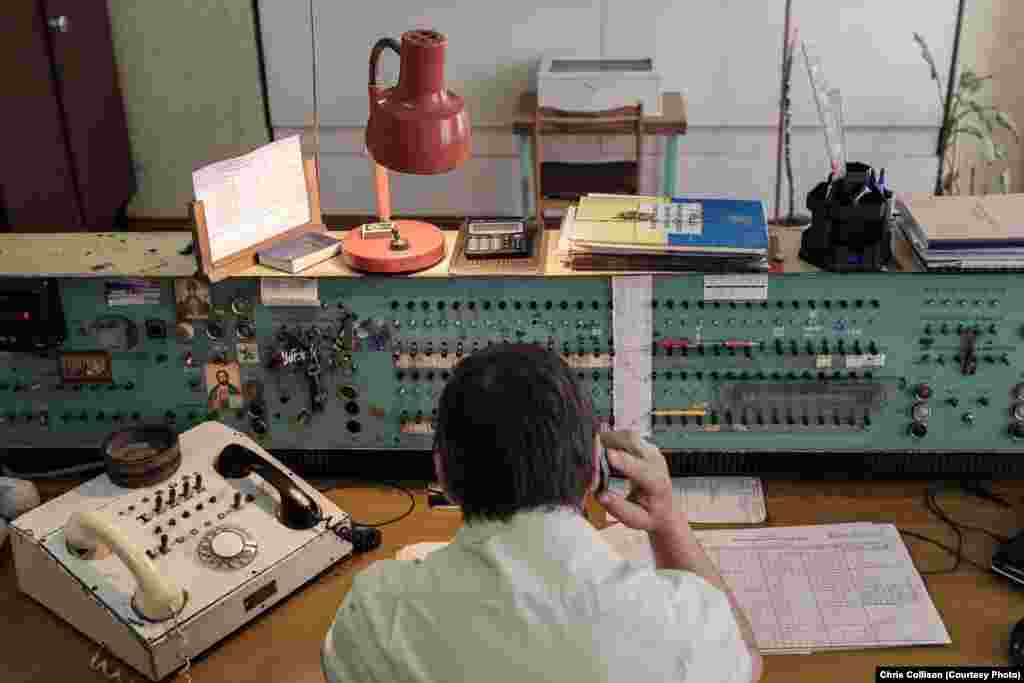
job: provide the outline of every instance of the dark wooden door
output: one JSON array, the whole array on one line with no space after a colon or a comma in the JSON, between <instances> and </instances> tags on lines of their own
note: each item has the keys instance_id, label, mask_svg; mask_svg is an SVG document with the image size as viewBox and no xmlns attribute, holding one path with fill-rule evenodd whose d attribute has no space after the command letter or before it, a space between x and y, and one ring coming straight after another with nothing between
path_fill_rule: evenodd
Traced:
<instances>
[{"instance_id":1,"label":"dark wooden door","mask_svg":"<svg viewBox=\"0 0 1024 683\"><path fill-rule=\"evenodd\" d=\"M0 118L3 122L3 141L0 145L0 193L8 223L16 230L25 229L58 231L81 228L83 219L65 133L63 118L52 68L47 22L43 6L38 0L6 0L4 10L0 14L0 64L4 65L4 77L0 92Z\"/></svg>"},{"instance_id":2,"label":"dark wooden door","mask_svg":"<svg viewBox=\"0 0 1024 683\"><path fill-rule=\"evenodd\" d=\"M64 30L51 30L50 35L56 73L56 81L65 117L68 145L75 174L84 229L110 229L119 210L135 191L135 185L124 106L114 54L107 0L43 0L48 20L63 21Z\"/></svg>"}]
</instances>

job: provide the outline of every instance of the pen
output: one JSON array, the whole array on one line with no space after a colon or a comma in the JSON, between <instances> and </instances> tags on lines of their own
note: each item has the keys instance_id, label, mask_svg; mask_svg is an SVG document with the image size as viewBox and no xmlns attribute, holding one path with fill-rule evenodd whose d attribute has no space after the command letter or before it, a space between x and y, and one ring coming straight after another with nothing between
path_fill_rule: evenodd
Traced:
<instances>
[{"instance_id":1,"label":"pen","mask_svg":"<svg viewBox=\"0 0 1024 683\"><path fill-rule=\"evenodd\" d=\"M830 172L828 177L826 190L824 198L826 202L830 199L833 186L834 172Z\"/></svg>"},{"instance_id":2,"label":"pen","mask_svg":"<svg viewBox=\"0 0 1024 683\"><path fill-rule=\"evenodd\" d=\"M885 170L886 169L882 168L878 180L878 190L884 195L886 190L885 177Z\"/></svg>"}]
</instances>

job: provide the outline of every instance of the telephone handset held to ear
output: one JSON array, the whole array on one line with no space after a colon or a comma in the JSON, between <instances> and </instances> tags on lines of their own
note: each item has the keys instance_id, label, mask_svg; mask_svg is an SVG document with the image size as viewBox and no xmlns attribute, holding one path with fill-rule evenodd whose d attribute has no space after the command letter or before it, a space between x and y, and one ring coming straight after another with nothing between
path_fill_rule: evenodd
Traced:
<instances>
[{"instance_id":1,"label":"telephone handset held to ear","mask_svg":"<svg viewBox=\"0 0 1024 683\"><path fill-rule=\"evenodd\" d=\"M237 443L231 443L223 449L214 463L214 468L218 474L226 478L241 478L254 471L277 491L280 497L280 521L289 528L299 530L312 528L323 519L319 505L310 496L300 489L290 477L255 452Z\"/></svg>"},{"instance_id":2,"label":"telephone handset held to ear","mask_svg":"<svg viewBox=\"0 0 1024 683\"><path fill-rule=\"evenodd\" d=\"M623 440L637 438L646 441L647 437L640 435L631 436L628 432L602 432L597 435L601 451L598 461L598 484L594 495L599 495L607 490L611 477L624 477L623 473L612 466L608 458L608 446L607 442L611 442L613 448L625 456L637 457L627 449L629 442Z\"/></svg>"}]
</instances>

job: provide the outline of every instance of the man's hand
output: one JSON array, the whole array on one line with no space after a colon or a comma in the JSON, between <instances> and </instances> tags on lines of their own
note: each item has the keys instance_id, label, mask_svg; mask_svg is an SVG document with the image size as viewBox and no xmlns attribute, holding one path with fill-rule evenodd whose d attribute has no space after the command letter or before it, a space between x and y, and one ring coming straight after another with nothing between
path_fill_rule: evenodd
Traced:
<instances>
[{"instance_id":1,"label":"man's hand","mask_svg":"<svg viewBox=\"0 0 1024 683\"><path fill-rule=\"evenodd\" d=\"M635 529L656 533L679 525L681 519L685 519L684 513L674 500L672 483L666 460L658 448L647 441L636 431L612 431L599 433L602 444L606 447L610 466L631 482L629 495L625 497L609 490L597 498L600 503L626 526Z\"/></svg>"}]
</instances>

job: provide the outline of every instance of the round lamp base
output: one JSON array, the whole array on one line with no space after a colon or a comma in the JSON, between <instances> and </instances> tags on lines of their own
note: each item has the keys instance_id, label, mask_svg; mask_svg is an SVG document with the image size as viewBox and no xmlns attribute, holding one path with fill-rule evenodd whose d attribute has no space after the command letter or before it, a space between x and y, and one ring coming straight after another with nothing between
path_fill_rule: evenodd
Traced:
<instances>
[{"instance_id":1,"label":"round lamp base","mask_svg":"<svg viewBox=\"0 0 1024 683\"><path fill-rule=\"evenodd\" d=\"M396 225L405 249L392 249L392 238L388 236L377 236L363 239L361 228L351 229L343 242L343 254L346 265L355 270L372 273L409 273L429 268L445 258L445 240L442 231L434 225L425 222L412 220L397 220L392 222Z\"/></svg>"}]
</instances>

